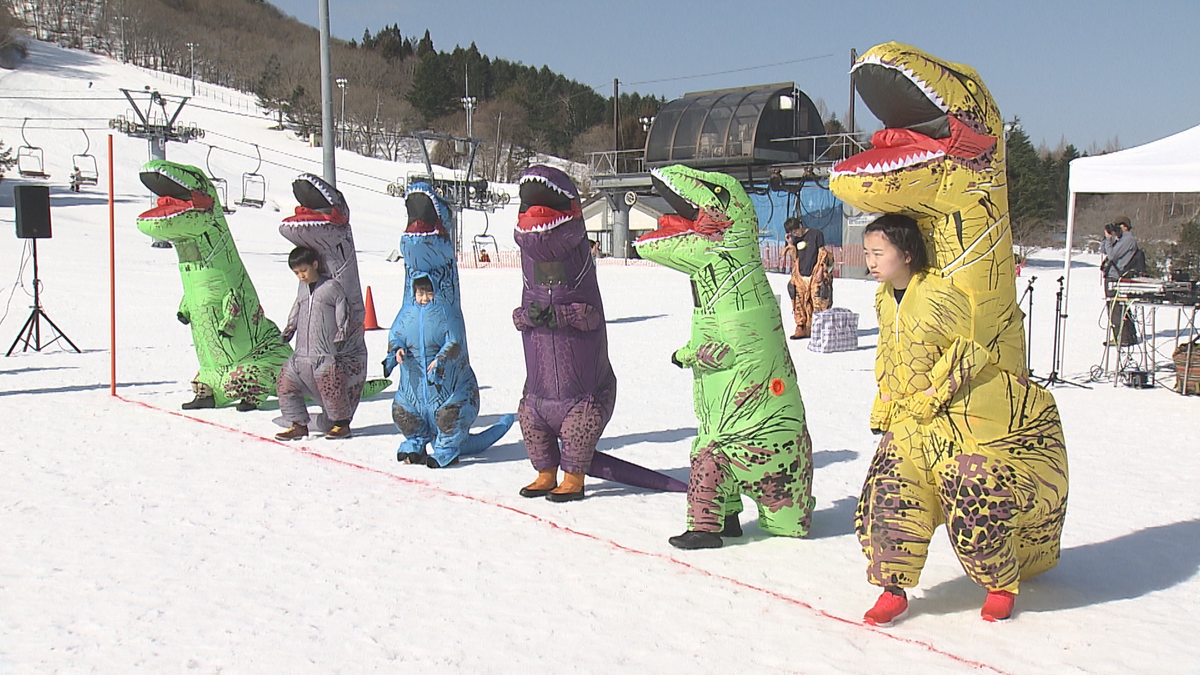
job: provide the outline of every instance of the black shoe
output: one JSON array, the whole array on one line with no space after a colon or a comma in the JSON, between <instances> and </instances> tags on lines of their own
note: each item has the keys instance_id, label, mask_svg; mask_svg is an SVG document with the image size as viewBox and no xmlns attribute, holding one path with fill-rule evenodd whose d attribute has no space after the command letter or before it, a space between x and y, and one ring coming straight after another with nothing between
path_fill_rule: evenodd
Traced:
<instances>
[{"instance_id":1,"label":"black shoe","mask_svg":"<svg viewBox=\"0 0 1200 675\"><path fill-rule=\"evenodd\" d=\"M440 464L436 458L432 455L426 455L426 466L432 469L444 468L457 465L459 462L458 456L454 458L444 466Z\"/></svg>"},{"instance_id":2,"label":"black shoe","mask_svg":"<svg viewBox=\"0 0 1200 675\"><path fill-rule=\"evenodd\" d=\"M173 247L170 241L162 240L154 240L151 245L151 247L156 248L164 248L169 249Z\"/></svg>"},{"instance_id":3,"label":"black shoe","mask_svg":"<svg viewBox=\"0 0 1200 675\"><path fill-rule=\"evenodd\" d=\"M215 408L215 397L211 396L203 397L196 396L192 401L182 404L181 408L185 410L189 410Z\"/></svg>"},{"instance_id":4,"label":"black shoe","mask_svg":"<svg viewBox=\"0 0 1200 675\"><path fill-rule=\"evenodd\" d=\"M725 517L724 529L719 533L721 537L742 537L743 531L739 519L738 514L730 514Z\"/></svg>"},{"instance_id":5,"label":"black shoe","mask_svg":"<svg viewBox=\"0 0 1200 675\"><path fill-rule=\"evenodd\" d=\"M520 496L527 498L534 498L547 496L553 488L541 489L531 489L527 487L522 487L519 492Z\"/></svg>"},{"instance_id":6,"label":"black shoe","mask_svg":"<svg viewBox=\"0 0 1200 675\"><path fill-rule=\"evenodd\" d=\"M427 461L426 459L427 454L423 452L411 452L407 453L403 452L398 452L397 457L398 461L409 464L413 464L426 465Z\"/></svg>"},{"instance_id":7,"label":"black shoe","mask_svg":"<svg viewBox=\"0 0 1200 675\"><path fill-rule=\"evenodd\" d=\"M577 492L561 493L556 493L552 491L546 491L545 498L549 501L557 503L563 503L581 500L585 499L585 492L581 490Z\"/></svg>"},{"instance_id":8,"label":"black shoe","mask_svg":"<svg viewBox=\"0 0 1200 675\"><path fill-rule=\"evenodd\" d=\"M257 409L257 404L247 399L243 399L237 403L236 409L240 412L245 412Z\"/></svg>"},{"instance_id":9,"label":"black shoe","mask_svg":"<svg viewBox=\"0 0 1200 675\"><path fill-rule=\"evenodd\" d=\"M668 542L673 546L680 549L688 550L718 548L722 547L723 543L721 538L718 534L710 532L692 531L687 531L680 535L668 538Z\"/></svg>"}]
</instances>

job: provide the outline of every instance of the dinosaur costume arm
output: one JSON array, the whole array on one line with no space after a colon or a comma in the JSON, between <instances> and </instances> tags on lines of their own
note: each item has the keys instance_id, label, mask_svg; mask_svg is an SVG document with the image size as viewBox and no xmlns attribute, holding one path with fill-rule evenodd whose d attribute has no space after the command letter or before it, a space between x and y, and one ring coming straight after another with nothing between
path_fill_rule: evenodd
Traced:
<instances>
[{"instance_id":1,"label":"dinosaur costume arm","mask_svg":"<svg viewBox=\"0 0 1200 675\"><path fill-rule=\"evenodd\" d=\"M191 318L187 303L187 295L185 294L181 299L177 313L177 318L182 324L187 325L191 323Z\"/></svg>"},{"instance_id":2,"label":"dinosaur costume arm","mask_svg":"<svg viewBox=\"0 0 1200 675\"><path fill-rule=\"evenodd\" d=\"M568 304L552 306L559 326L568 326L581 331L595 331L604 323L603 314L592 305L588 303L568 303Z\"/></svg>"},{"instance_id":3,"label":"dinosaur costume arm","mask_svg":"<svg viewBox=\"0 0 1200 675\"><path fill-rule=\"evenodd\" d=\"M349 331L349 307L345 294L340 294L335 303L335 320L337 329L333 338L333 342L339 345L343 343Z\"/></svg>"},{"instance_id":4,"label":"dinosaur costume arm","mask_svg":"<svg viewBox=\"0 0 1200 675\"><path fill-rule=\"evenodd\" d=\"M230 289L225 295L222 302L222 309L219 318L220 332L227 337L232 337L236 327L236 321L243 311L237 294L234 289Z\"/></svg>"},{"instance_id":5,"label":"dinosaur costume arm","mask_svg":"<svg viewBox=\"0 0 1200 675\"><path fill-rule=\"evenodd\" d=\"M732 367L736 361L733 347L723 342L713 341L706 341L693 349L690 344L681 348L674 353L674 359L684 367L707 372L726 370Z\"/></svg>"}]
</instances>

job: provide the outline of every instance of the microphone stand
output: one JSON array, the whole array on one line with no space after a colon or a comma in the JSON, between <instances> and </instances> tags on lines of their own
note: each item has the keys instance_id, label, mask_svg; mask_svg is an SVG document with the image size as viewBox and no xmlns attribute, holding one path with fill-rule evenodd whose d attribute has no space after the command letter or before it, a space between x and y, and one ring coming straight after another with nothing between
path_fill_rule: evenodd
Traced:
<instances>
[{"instance_id":1,"label":"microphone stand","mask_svg":"<svg viewBox=\"0 0 1200 675\"><path fill-rule=\"evenodd\" d=\"M1065 384L1087 389L1091 389L1086 385L1065 380L1059 376L1059 372L1062 367L1063 353L1062 326L1067 318L1062 312L1064 293L1064 276L1060 276L1057 280L1058 288L1056 297L1054 339L1052 357L1051 373L1045 378L1040 380L1044 386L1051 386L1055 384Z\"/></svg>"}]
</instances>

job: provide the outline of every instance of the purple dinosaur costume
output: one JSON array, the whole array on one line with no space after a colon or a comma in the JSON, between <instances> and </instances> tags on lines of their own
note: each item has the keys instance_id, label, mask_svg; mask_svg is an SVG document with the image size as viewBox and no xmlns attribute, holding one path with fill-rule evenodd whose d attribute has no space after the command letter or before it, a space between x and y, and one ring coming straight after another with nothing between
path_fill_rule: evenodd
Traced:
<instances>
[{"instance_id":1,"label":"purple dinosaur costume","mask_svg":"<svg viewBox=\"0 0 1200 675\"><path fill-rule=\"evenodd\" d=\"M520 178L521 210L514 238L522 251L523 290L521 306L513 311L514 324L523 336L527 377L518 414L527 451L540 480L521 491L525 497L546 496L555 502L583 498L582 475L586 474L639 487L686 493L686 485L678 480L596 451L596 445L612 414L616 397L616 379L609 361L605 320L597 278L575 185L564 172L540 164L525 171ZM567 474L558 490L553 490L558 467Z\"/></svg>"}]
</instances>

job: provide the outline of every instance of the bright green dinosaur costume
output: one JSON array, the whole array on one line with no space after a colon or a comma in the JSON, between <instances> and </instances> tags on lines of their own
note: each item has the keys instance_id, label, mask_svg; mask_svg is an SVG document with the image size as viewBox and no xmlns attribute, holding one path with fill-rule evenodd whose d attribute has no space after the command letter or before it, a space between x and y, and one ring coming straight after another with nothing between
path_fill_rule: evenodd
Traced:
<instances>
[{"instance_id":1,"label":"bright green dinosaur costume","mask_svg":"<svg viewBox=\"0 0 1200 675\"><path fill-rule=\"evenodd\" d=\"M137 217L138 230L154 238L172 242L177 253L184 294L176 314L179 321L190 326L200 368L192 382L196 399L184 405L185 409L223 406L240 400L239 409L253 409L274 393L280 369L292 351L275 324L266 317L234 243L213 184L200 168L155 159L141 167L140 180L159 197L156 207Z\"/></svg>"},{"instance_id":2,"label":"bright green dinosaur costume","mask_svg":"<svg viewBox=\"0 0 1200 675\"><path fill-rule=\"evenodd\" d=\"M743 187L729 175L698 171L679 165L653 170L654 187L678 212L659 219L659 229L643 236L635 243L640 256L690 275L694 306L691 340L672 357L675 364L694 370L694 403L699 429L691 454L691 474L688 492L688 532L671 540L682 549L720 546L718 533L737 534L739 529L724 521L741 511L740 494L750 495L758 504L760 528L774 534L799 537L808 532L814 501L811 495L813 468L805 412L785 337L779 304L768 282L759 254L757 215Z\"/></svg>"},{"instance_id":3,"label":"bright green dinosaur costume","mask_svg":"<svg viewBox=\"0 0 1200 675\"><path fill-rule=\"evenodd\" d=\"M956 554L970 578L990 591L1016 593L1018 582L1056 565L1068 491L1067 459L1061 423L1052 394L1027 379L1021 309L1017 306L1004 157L1003 122L996 104L973 68L943 61L907 45L886 42L867 51L853 67L859 94L886 126L871 139L874 147L835 166L830 187L839 198L868 212L905 214L916 220L933 259L933 270L915 275L899 302L888 283L882 284L875 302L881 326L875 370L880 390L871 415L872 428L884 433L863 488L855 520L868 562L868 581L879 586L910 587L917 583L934 529L945 522Z\"/></svg>"}]
</instances>

